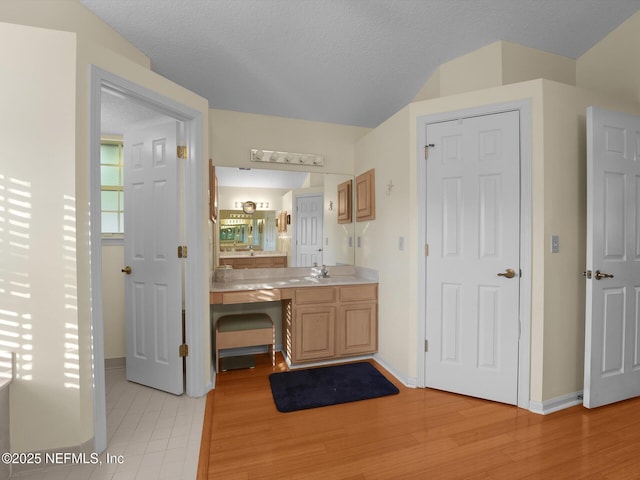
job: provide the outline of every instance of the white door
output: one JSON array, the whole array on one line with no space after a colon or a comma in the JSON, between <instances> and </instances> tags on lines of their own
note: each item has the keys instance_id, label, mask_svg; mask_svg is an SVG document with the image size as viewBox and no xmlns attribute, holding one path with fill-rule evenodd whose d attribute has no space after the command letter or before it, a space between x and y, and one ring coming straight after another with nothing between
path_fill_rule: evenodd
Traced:
<instances>
[{"instance_id":1,"label":"white door","mask_svg":"<svg viewBox=\"0 0 640 480\"><path fill-rule=\"evenodd\" d=\"M517 404L519 318L520 172L519 112L512 111L428 125L426 133L428 148L426 195L426 236L429 250L426 265L426 331L427 341L425 386L511 404Z\"/></svg>"},{"instance_id":2,"label":"white door","mask_svg":"<svg viewBox=\"0 0 640 480\"><path fill-rule=\"evenodd\" d=\"M182 342L182 296L181 261L177 256L177 248L182 238L179 193L180 167L176 157L177 122L173 120L167 123L127 133L124 138L124 183L126 204L125 209L125 264L132 270L126 276L125 286L126 324L126 371L128 380L175 394L183 394L183 361L179 354L179 347Z\"/></svg>"},{"instance_id":3,"label":"white door","mask_svg":"<svg viewBox=\"0 0 640 480\"><path fill-rule=\"evenodd\" d=\"M623 114L590 107L587 112L587 234L584 405L589 408L600 406L640 395L640 285L640 118Z\"/></svg>"},{"instance_id":4,"label":"white door","mask_svg":"<svg viewBox=\"0 0 640 480\"><path fill-rule=\"evenodd\" d=\"M296 227L296 266L301 267L312 266L315 264L322 265L323 261L323 195L311 196L297 197L295 223Z\"/></svg>"}]
</instances>

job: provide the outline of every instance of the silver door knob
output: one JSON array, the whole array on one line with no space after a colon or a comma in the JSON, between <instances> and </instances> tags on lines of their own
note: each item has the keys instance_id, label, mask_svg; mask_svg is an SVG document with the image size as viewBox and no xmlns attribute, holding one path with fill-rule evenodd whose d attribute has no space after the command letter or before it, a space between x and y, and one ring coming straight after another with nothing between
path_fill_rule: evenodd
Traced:
<instances>
[{"instance_id":1,"label":"silver door knob","mask_svg":"<svg viewBox=\"0 0 640 480\"><path fill-rule=\"evenodd\" d=\"M614 278L614 275L601 272L599 271L601 270L596 270L593 275L596 280L599 280L609 278Z\"/></svg>"}]
</instances>

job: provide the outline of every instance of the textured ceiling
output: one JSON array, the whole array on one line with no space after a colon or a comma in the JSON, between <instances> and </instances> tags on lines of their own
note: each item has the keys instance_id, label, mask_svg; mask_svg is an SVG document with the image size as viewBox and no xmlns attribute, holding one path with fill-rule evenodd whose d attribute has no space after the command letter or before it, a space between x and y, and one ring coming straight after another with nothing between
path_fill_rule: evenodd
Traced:
<instances>
[{"instance_id":1,"label":"textured ceiling","mask_svg":"<svg viewBox=\"0 0 640 480\"><path fill-rule=\"evenodd\" d=\"M376 126L410 102L439 65L498 40L504 40L573 58L581 55L640 8L640 0L79 0L87 7L109 24L149 57L154 71L208 99L211 107L222 109L369 127Z\"/></svg>"}]
</instances>

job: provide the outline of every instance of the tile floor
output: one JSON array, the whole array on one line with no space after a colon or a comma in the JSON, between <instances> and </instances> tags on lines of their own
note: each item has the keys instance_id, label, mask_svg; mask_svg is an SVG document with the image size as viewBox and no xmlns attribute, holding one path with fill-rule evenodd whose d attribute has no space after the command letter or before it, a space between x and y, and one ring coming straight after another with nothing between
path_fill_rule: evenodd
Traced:
<instances>
[{"instance_id":1,"label":"tile floor","mask_svg":"<svg viewBox=\"0 0 640 480\"><path fill-rule=\"evenodd\" d=\"M57 466L35 472L31 472L12 477L21 480L156 480L162 479L181 480L194 480L196 476L206 398L191 398L184 395L179 397L126 381L124 368L106 369L108 446L106 452L100 455L101 465L83 465ZM122 462L107 463L106 453L115 458L121 458Z\"/></svg>"}]
</instances>

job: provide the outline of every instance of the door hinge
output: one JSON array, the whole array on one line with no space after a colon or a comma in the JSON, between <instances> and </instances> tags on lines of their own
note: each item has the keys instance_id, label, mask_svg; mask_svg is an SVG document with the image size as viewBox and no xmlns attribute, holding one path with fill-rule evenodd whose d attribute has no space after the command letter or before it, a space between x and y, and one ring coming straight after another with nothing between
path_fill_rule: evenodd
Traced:
<instances>
[{"instance_id":1,"label":"door hinge","mask_svg":"<svg viewBox=\"0 0 640 480\"><path fill-rule=\"evenodd\" d=\"M425 353L428 352L428 341L429 340L425 339L424 348Z\"/></svg>"},{"instance_id":2,"label":"door hinge","mask_svg":"<svg viewBox=\"0 0 640 480\"><path fill-rule=\"evenodd\" d=\"M188 254L188 250L187 246L181 246L183 245L179 246L178 245L177 254L178 258L187 258Z\"/></svg>"},{"instance_id":3,"label":"door hinge","mask_svg":"<svg viewBox=\"0 0 640 480\"><path fill-rule=\"evenodd\" d=\"M429 155L429 148L435 146L435 144L426 144L424 148L424 159L427 160Z\"/></svg>"},{"instance_id":4,"label":"door hinge","mask_svg":"<svg viewBox=\"0 0 640 480\"><path fill-rule=\"evenodd\" d=\"M429 256L429 245L427 244L425 244L425 256Z\"/></svg>"},{"instance_id":5,"label":"door hinge","mask_svg":"<svg viewBox=\"0 0 640 480\"><path fill-rule=\"evenodd\" d=\"M187 344L183 344L179 346L179 357L187 357L189 354L189 349Z\"/></svg>"},{"instance_id":6,"label":"door hinge","mask_svg":"<svg viewBox=\"0 0 640 480\"><path fill-rule=\"evenodd\" d=\"M178 145L177 148L177 158L182 159L187 159L188 154L187 147L183 145Z\"/></svg>"}]
</instances>

